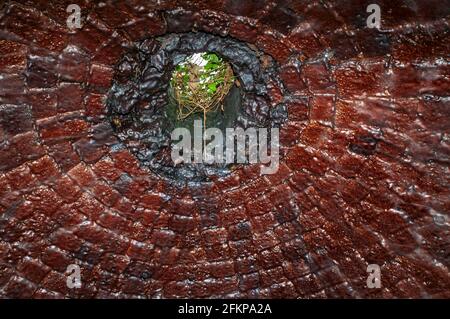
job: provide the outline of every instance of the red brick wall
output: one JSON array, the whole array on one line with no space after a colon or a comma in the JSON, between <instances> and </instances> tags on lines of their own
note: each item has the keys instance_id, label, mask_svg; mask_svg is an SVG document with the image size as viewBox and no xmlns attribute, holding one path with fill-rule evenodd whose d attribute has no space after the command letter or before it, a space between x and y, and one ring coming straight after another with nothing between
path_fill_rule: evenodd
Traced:
<instances>
[{"instance_id":1,"label":"red brick wall","mask_svg":"<svg viewBox=\"0 0 450 319\"><path fill-rule=\"evenodd\" d=\"M365 27L367 1L238 1L234 0L192 1L121 1L99 6L81 1L83 28L72 32L66 28L66 8L71 1L27 1L5 3L0 14L0 297L63 297L241 297L450 297L449 254L449 161L450 107L448 99L450 85L448 8L441 1L417 0L413 8L404 1L377 1L382 9L382 31ZM130 152L110 147L116 142L105 116L105 102L115 65L127 46L142 38L194 30L230 36L257 46L280 63L280 76L292 97L288 103L289 121L281 126L282 160L277 174L260 177L258 166L241 167L228 177L197 188L179 188L142 168ZM81 266L82 288L68 289L64 270L72 262ZM367 264L381 265L382 289L366 288Z\"/></svg>"}]
</instances>

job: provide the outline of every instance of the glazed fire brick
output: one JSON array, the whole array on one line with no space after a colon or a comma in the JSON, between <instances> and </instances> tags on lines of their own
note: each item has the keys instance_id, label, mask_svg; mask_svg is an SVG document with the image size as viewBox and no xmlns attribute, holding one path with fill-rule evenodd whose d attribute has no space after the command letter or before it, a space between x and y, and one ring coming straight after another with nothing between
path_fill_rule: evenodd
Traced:
<instances>
[{"instance_id":1,"label":"glazed fire brick","mask_svg":"<svg viewBox=\"0 0 450 319\"><path fill-rule=\"evenodd\" d=\"M1 1L0 5L0 298L444 298L450 298L450 179L450 103L449 24L450 6L441 0L389 1L200 0L120 1ZM195 118L203 119L207 128L278 129L279 164L274 174L261 174L261 163L173 163L171 132L180 125L189 131ZM175 70L195 70L180 82L192 89L206 82L196 66L182 69L187 57L206 52L218 55L199 66L214 71L222 60L231 66L233 79L220 107L180 119L170 80ZM223 84L220 79L205 88L214 94Z\"/></svg>"}]
</instances>

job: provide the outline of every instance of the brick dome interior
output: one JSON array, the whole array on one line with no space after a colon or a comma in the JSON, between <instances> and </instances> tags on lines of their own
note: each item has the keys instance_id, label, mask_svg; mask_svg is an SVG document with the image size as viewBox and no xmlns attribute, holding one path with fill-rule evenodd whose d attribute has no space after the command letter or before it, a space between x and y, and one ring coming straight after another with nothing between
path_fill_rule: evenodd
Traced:
<instances>
[{"instance_id":1,"label":"brick dome interior","mask_svg":"<svg viewBox=\"0 0 450 319\"><path fill-rule=\"evenodd\" d=\"M218 297L241 298L313 298L450 297L449 186L450 125L449 6L442 1L376 1L382 9L380 30L366 28L366 7L373 1L233 0L87 1L80 1L83 28L69 31L66 26L68 1L23 0L0 5L0 298L197 298ZM286 117L280 124L280 168L274 175L261 175L257 164L238 167L229 174L194 186L177 183L152 171L117 137L108 115L107 100L121 60L138 43L148 43L167 34L197 33L238 41L250 47L276 65L276 80L268 79L266 99L254 99L255 118L265 104L269 110L268 121L275 121L276 106L284 108ZM65 271L70 264L80 265L83 285L79 290L67 288ZM382 272L382 289L368 289L366 284L368 264L379 264Z\"/></svg>"}]
</instances>

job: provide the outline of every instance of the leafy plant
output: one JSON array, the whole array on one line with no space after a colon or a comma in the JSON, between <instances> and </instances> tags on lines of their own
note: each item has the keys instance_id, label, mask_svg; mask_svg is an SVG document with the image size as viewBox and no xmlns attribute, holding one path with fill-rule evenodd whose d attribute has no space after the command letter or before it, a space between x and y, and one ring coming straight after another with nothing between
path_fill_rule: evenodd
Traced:
<instances>
[{"instance_id":1,"label":"leafy plant","mask_svg":"<svg viewBox=\"0 0 450 319\"><path fill-rule=\"evenodd\" d=\"M183 119L193 114L202 112L206 127L206 114L211 111L217 109L233 85L234 78L231 66L220 57L214 53L203 53L201 54L194 54L185 61L176 66L171 79L171 86L174 97L178 105L178 119Z\"/></svg>"}]
</instances>

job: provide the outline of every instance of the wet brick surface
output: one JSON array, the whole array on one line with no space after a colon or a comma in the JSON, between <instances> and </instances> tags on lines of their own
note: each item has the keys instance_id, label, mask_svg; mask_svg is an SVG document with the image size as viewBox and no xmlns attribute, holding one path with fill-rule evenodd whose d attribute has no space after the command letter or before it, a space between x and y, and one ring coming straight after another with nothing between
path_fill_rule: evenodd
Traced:
<instances>
[{"instance_id":1,"label":"wet brick surface","mask_svg":"<svg viewBox=\"0 0 450 319\"><path fill-rule=\"evenodd\" d=\"M203 297L315 298L332 297L450 297L449 252L449 141L450 127L449 89L450 85L448 8L440 1L416 1L413 8L407 2L382 1L382 32L365 27L367 1L180 1L172 0L152 1L82 2L83 28L70 32L65 25L68 1L47 2L29 0L2 4L0 12L0 297L8 298ZM272 99L286 102L289 120L281 126L280 168L276 174L261 176L257 164L239 168L226 177L194 187L180 187L140 166L139 160L115 138L107 115L106 102L118 60L134 42L172 32L200 31L233 38L254 46L277 61L284 88L270 87ZM68 289L64 272L70 263L81 266L82 288ZM366 288L367 264L381 265L382 289Z\"/></svg>"}]
</instances>

